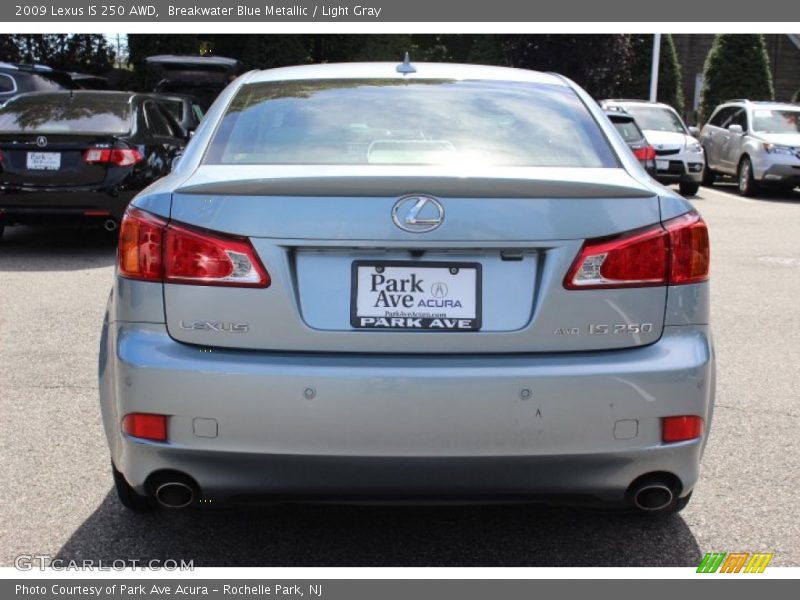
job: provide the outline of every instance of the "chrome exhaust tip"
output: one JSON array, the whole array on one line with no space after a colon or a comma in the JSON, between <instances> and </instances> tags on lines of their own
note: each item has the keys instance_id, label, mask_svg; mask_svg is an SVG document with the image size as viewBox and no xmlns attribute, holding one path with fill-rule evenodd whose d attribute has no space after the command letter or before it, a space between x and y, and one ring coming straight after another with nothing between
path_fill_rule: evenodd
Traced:
<instances>
[{"instance_id":1,"label":"chrome exhaust tip","mask_svg":"<svg viewBox=\"0 0 800 600\"><path fill-rule=\"evenodd\" d=\"M176 509L188 507L194 501L195 493L191 486L179 481L170 481L161 484L156 488L154 496L158 503L163 507Z\"/></svg>"},{"instance_id":2,"label":"chrome exhaust tip","mask_svg":"<svg viewBox=\"0 0 800 600\"><path fill-rule=\"evenodd\" d=\"M104 222L104 226L105 230L111 232L115 231L118 227L118 224L116 220L113 219L109 219Z\"/></svg>"},{"instance_id":3,"label":"chrome exhaust tip","mask_svg":"<svg viewBox=\"0 0 800 600\"><path fill-rule=\"evenodd\" d=\"M645 511L657 511L664 510L672 504L674 499L674 495L672 489L665 484L655 483L643 485L634 492L633 497L634 505L639 509Z\"/></svg>"}]
</instances>

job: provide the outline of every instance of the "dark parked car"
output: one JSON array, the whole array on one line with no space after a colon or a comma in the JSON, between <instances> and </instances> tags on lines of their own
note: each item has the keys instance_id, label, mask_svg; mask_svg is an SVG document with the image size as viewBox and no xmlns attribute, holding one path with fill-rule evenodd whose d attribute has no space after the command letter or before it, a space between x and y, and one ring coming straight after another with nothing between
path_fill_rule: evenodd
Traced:
<instances>
[{"instance_id":1,"label":"dark parked car","mask_svg":"<svg viewBox=\"0 0 800 600\"><path fill-rule=\"evenodd\" d=\"M195 97L205 112L223 89L237 76L241 69L239 60L218 56L158 55L145 58L151 76L155 81L153 92L169 94L187 94Z\"/></svg>"},{"instance_id":2,"label":"dark parked car","mask_svg":"<svg viewBox=\"0 0 800 600\"><path fill-rule=\"evenodd\" d=\"M168 109L187 135L193 133L198 126L204 115L204 112L198 100L193 96L182 94L153 94L164 107Z\"/></svg>"},{"instance_id":3,"label":"dark parked car","mask_svg":"<svg viewBox=\"0 0 800 600\"><path fill-rule=\"evenodd\" d=\"M43 65L31 65L0 62L0 106L9 99L21 93L39 91L51 91L75 89L76 85L67 73L54 70Z\"/></svg>"},{"instance_id":4,"label":"dark parked car","mask_svg":"<svg viewBox=\"0 0 800 600\"><path fill-rule=\"evenodd\" d=\"M656 169L655 160L656 154L655 150L647 141L641 129L640 129L633 116L623 111L615 110L607 110L606 115L612 123L617 131L648 173L652 176L655 176Z\"/></svg>"},{"instance_id":5,"label":"dark parked car","mask_svg":"<svg viewBox=\"0 0 800 600\"><path fill-rule=\"evenodd\" d=\"M6 225L39 223L44 221L70 219L102 219L107 229L115 229L129 202L137 192L170 171L173 159L186 144L185 135L171 114L150 95L127 92L64 91L26 94L13 98L0 111L0 234Z\"/></svg>"}]
</instances>

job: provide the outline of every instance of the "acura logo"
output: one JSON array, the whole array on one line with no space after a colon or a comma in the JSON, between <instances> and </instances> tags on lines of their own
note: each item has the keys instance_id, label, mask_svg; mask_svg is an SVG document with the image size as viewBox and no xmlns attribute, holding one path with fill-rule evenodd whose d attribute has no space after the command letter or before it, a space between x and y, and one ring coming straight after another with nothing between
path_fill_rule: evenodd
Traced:
<instances>
[{"instance_id":1,"label":"acura logo","mask_svg":"<svg viewBox=\"0 0 800 600\"><path fill-rule=\"evenodd\" d=\"M41 148L47 146L48 142L47 138L44 136L38 136L36 139L36 145Z\"/></svg>"},{"instance_id":2,"label":"acura logo","mask_svg":"<svg viewBox=\"0 0 800 600\"><path fill-rule=\"evenodd\" d=\"M392 219L398 227L408 232L421 233L431 231L440 226L444 220L444 209L440 202L433 197L422 195L411 195L400 198L395 204L392 211Z\"/></svg>"}]
</instances>

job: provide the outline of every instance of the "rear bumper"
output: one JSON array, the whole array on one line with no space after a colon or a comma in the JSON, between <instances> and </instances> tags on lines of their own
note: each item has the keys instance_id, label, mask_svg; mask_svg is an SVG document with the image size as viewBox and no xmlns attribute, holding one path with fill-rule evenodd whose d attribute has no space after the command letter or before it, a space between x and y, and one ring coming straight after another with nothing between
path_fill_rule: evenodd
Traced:
<instances>
[{"instance_id":1,"label":"rear bumper","mask_svg":"<svg viewBox=\"0 0 800 600\"><path fill-rule=\"evenodd\" d=\"M152 493L152 487L146 484L148 476L167 470L188 474L197 482L203 503L264 503L290 501L357 502L361 501L394 502L477 501L481 502L514 501L624 505L627 487L641 475L657 472L674 474L681 482L680 496L688 495L697 479L703 442L695 441L661 448L655 447L627 451L548 456L388 457L264 454L191 450L140 444L127 449L121 466L126 478L141 493Z\"/></svg>"},{"instance_id":2,"label":"rear bumper","mask_svg":"<svg viewBox=\"0 0 800 600\"><path fill-rule=\"evenodd\" d=\"M660 442L660 418L667 415L700 414L710 425L714 386L713 349L705 327L667 327L660 341L644 348L604 352L551 355L454 356L376 356L291 354L205 350L172 341L162 325L119 323L104 327L100 359L101 405L113 461L138 492L148 491L148 478L162 470L177 470L195 479L204 498L219 502L250 497L278 499L286 497L351 498L489 498L586 497L609 502L622 502L629 484L639 476L656 471L670 473L680 480L680 495L689 494L697 479L705 438L667 446ZM120 419L129 412L169 413L169 443L144 443L120 433Z\"/></svg>"},{"instance_id":3,"label":"rear bumper","mask_svg":"<svg viewBox=\"0 0 800 600\"><path fill-rule=\"evenodd\" d=\"M9 224L24 224L44 221L75 220L106 218L121 219L128 204L135 195L136 191L123 191L113 195L105 191L92 189L73 190L29 191L0 191L0 223Z\"/></svg>"}]
</instances>

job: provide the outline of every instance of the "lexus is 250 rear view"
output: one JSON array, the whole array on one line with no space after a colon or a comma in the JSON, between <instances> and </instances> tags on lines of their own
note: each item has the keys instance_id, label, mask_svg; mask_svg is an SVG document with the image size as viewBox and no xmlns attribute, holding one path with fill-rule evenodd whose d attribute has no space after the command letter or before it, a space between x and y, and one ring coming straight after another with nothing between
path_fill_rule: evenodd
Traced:
<instances>
[{"instance_id":1,"label":"lexus is 250 rear view","mask_svg":"<svg viewBox=\"0 0 800 600\"><path fill-rule=\"evenodd\" d=\"M557 75L505 68L404 62L312 65L246 73L228 87L210 109L174 170L135 197L121 223L118 266L101 338L99 396L120 501L131 509L297 501L354 502L554 502L597 505L661 514L683 509L695 485L712 415L715 378L713 345L709 325L709 245L706 224L689 202L650 179L594 101L579 86Z\"/></svg>"}]
</instances>

